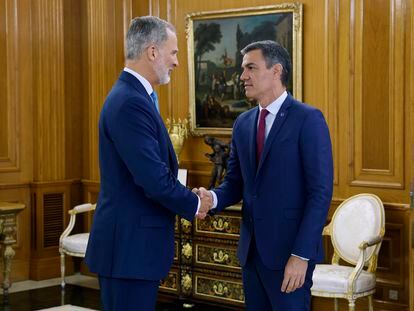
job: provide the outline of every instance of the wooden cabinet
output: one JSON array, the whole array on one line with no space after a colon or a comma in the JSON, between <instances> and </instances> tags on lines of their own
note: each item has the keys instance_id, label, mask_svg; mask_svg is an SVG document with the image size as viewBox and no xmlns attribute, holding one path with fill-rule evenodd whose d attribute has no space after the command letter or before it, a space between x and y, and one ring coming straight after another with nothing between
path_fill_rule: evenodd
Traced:
<instances>
[{"instance_id":1,"label":"wooden cabinet","mask_svg":"<svg viewBox=\"0 0 414 311\"><path fill-rule=\"evenodd\" d=\"M225 305L229 307L242 308L244 304L244 297L241 274L241 270L237 256L237 245L239 237L241 216L240 206L234 206L215 216L208 216L203 220L195 220L191 222L177 217L176 226L175 256L173 266L167 278L161 282L160 292L165 295L198 301L202 301Z\"/></svg>"}]
</instances>

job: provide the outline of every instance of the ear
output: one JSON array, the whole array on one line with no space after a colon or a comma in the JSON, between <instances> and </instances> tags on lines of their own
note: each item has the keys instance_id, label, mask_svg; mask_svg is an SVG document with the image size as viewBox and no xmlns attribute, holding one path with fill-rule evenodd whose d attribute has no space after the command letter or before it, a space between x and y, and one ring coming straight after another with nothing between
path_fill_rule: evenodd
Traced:
<instances>
[{"instance_id":1,"label":"ear","mask_svg":"<svg viewBox=\"0 0 414 311\"><path fill-rule=\"evenodd\" d=\"M278 63L274 65L273 64L273 68L274 78L277 80L281 80L281 78L283 70L283 66L279 63Z\"/></svg>"},{"instance_id":2,"label":"ear","mask_svg":"<svg viewBox=\"0 0 414 311\"><path fill-rule=\"evenodd\" d=\"M158 55L158 49L154 46L156 45L150 45L147 49L147 57L151 60L153 61Z\"/></svg>"}]
</instances>

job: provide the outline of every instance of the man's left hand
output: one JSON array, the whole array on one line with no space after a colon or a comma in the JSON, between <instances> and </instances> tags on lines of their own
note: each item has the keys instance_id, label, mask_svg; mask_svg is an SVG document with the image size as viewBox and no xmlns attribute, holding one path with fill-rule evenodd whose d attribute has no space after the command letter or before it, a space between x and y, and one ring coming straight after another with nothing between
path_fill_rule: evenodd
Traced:
<instances>
[{"instance_id":1,"label":"man's left hand","mask_svg":"<svg viewBox=\"0 0 414 311\"><path fill-rule=\"evenodd\" d=\"M294 256L291 256L288 261L285 267L284 275L284 279L282 283L281 291L283 292L290 293L303 286L308 265L308 261L299 258Z\"/></svg>"}]
</instances>

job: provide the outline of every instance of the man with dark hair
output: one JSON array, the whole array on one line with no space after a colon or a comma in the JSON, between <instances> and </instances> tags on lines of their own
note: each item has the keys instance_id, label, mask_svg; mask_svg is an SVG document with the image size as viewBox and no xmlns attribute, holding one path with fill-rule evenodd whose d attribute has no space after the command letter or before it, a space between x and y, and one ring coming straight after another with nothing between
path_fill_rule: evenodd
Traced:
<instances>
[{"instance_id":1,"label":"man with dark hair","mask_svg":"<svg viewBox=\"0 0 414 311\"><path fill-rule=\"evenodd\" d=\"M322 232L332 195L333 183L333 167L330 137L328 127L322 114L319 110L296 100L286 91L291 69L291 65L288 52L275 41L260 41L249 44L241 51L243 58L242 66L243 72L240 78L244 83L246 96L257 101L260 105L240 115L234 123L231 151L227 167L227 173L222 184L211 191L201 188L197 191L203 197L211 197L213 201L213 213L218 212L229 206L237 203L243 198L241 230L238 252L238 256L243 270L243 280L247 310L274 310L289 311L310 310L310 291L315 263L323 259Z\"/></svg>"},{"instance_id":2,"label":"man with dark hair","mask_svg":"<svg viewBox=\"0 0 414 311\"><path fill-rule=\"evenodd\" d=\"M99 122L100 191L85 259L90 271L98 273L104 311L131 310L155 310L159 281L167 275L173 261L174 249L174 225L176 213L191 221L195 215L203 219L212 203L207 196L201 199L177 181L178 163L169 136L159 113L157 96L153 90L153 86L168 83L173 69L178 65L177 54L177 39L174 27L169 23L156 17L148 16L132 19L127 35L125 45L126 57L125 68L110 92L103 106Z\"/></svg>"}]
</instances>

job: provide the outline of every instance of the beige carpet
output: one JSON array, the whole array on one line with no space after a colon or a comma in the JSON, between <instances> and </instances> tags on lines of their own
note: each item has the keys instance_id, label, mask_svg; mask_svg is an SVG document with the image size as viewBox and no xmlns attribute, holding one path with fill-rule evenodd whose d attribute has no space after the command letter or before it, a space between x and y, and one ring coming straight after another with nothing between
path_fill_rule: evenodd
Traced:
<instances>
[{"instance_id":1,"label":"beige carpet","mask_svg":"<svg viewBox=\"0 0 414 311\"><path fill-rule=\"evenodd\" d=\"M46 311L44 310L51 311L94 311L96 310L81 307L70 305L63 305L65 306L54 307L45 309L37 310L40 311Z\"/></svg>"}]
</instances>

